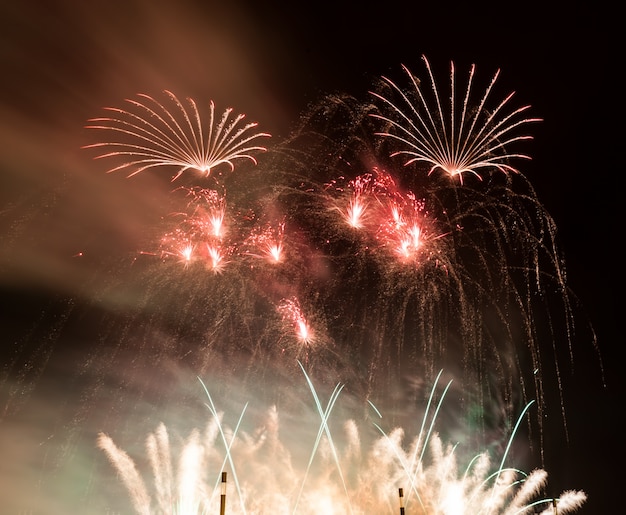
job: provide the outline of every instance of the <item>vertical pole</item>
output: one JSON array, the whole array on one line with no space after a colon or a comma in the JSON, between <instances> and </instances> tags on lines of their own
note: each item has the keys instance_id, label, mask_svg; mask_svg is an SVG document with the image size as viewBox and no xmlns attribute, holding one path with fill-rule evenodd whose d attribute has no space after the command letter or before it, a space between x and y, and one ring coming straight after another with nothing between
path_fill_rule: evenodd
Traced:
<instances>
[{"instance_id":1,"label":"vertical pole","mask_svg":"<svg viewBox=\"0 0 626 515\"><path fill-rule=\"evenodd\" d=\"M554 498L553 501L553 511L554 515L558 515L557 508L557 499Z\"/></svg>"},{"instance_id":2,"label":"vertical pole","mask_svg":"<svg viewBox=\"0 0 626 515\"><path fill-rule=\"evenodd\" d=\"M404 515L405 514L404 501L403 488L399 488L399 492L400 510L400 515Z\"/></svg>"},{"instance_id":3,"label":"vertical pole","mask_svg":"<svg viewBox=\"0 0 626 515\"><path fill-rule=\"evenodd\" d=\"M221 486L220 509L220 515L225 515L226 495L227 473L228 472L222 472L221 479Z\"/></svg>"}]
</instances>

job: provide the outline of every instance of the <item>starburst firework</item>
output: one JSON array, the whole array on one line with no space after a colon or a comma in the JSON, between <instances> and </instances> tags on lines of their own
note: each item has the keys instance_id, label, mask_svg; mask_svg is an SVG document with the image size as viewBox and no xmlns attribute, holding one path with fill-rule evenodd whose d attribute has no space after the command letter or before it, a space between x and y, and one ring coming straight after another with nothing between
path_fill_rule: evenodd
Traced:
<instances>
[{"instance_id":1,"label":"starburst firework","mask_svg":"<svg viewBox=\"0 0 626 515\"><path fill-rule=\"evenodd\" d=\"M391 88L390 94L400 98L395 100L383 93L372 92L373 96L382 102L382 111L371 115L385 123L385 128L376 134L392 139L401 146L398 150L393 151L392 156L401 155L407 158L405 165L423 161L430 166L429 174L439 169L463 182L463 174L471 174L481 179L479 171L496 169L505 173L519 171L508 162L511 158L531 159L528 155L508 152L507 147L514 142L533 138L527 135L518 135L516 131L519 127L541 119L525 117L524 113L529 109L528 105L508 111L508 105L515 92L512 92L493 109L487 107L493 87L499 75L499 69L494 75L481 100L474 108L471 103L475 66L471 67L462 104L458 105L456 100L455 67L452 61L450 72L450 96L449 115L445 115L445 107L428 59L423 56L432 89L432 102L425 96L419 79L415 77L407 67L403 67L411 82L412 90L407 92L386 77L382 77L384 84Z\"/></svg>"},{"instance_id":2,"label":"starburst firework","mask_svg":"<svg viewBox=\"0 0 626 515\"><path fill-rule=\"evenodd\" d=\"M271 136L266 133L252 132L258 123L243 124L244 115L231 116L233 109L227 108L218 122L215 113L215 105L211 100L208 128L203 127L199 110L194 100L188 97L188 108L171 92L166 90L165 94L172 105L171 109L149 95L138 94L140 100L126 99L131 106L128 110L120 108L110 107L104 109L114 114L110 116L90 119L87 128L110 131L121 139L90 144L83 148L98 148L105 151L95 158L127 158L128 160L108 170L112 172L125 169L130 171L129 177L148 169L163 166L176 168L172 181L188 170L195 170L208 177L217 166L228 164L233 171L235 159L248 159L255 163L254 152L265 152L266 148L255 143L258 139Z\"/></svg>"}]
</instances>

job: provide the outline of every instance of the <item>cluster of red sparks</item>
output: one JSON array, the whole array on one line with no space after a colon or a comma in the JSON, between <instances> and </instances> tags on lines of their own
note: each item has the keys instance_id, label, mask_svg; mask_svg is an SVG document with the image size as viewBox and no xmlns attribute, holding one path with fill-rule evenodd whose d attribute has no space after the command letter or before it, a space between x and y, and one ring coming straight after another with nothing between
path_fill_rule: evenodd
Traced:
<instances>
[{"instance_id":1,"label":"cluster of red sparks","mask_svg":"<svg viewBox=\"0 0 626 515\"><path fill-rule=\"evenodd\" d=\"M223 273L229 266L238 264L253 269L264 263L270 266L288 265L285 249L290 246L291 238L299 239L294 232L285 234L286 220L263 224L259 223L255 214L250 211L233 213L228 208L226 196L214 189L201 187L180 187L188 199L185 210L171 215L176 221L175 227L160 238L160 250L143 254L159 255L163 259L176 258L185 266L203 266L211 273ZM341 178L322 186L329 211L336 214L335 221L356 235L363 250L373 252L402 266L419 266L420 261L436 251L433 242L446 235L436 233L436 223L429 215L424 202L411 191L403 191L389 173L375 169L350 180ZM313 333L297 298L281 299L276 308L286 326L292 327L294 335L300 343L308 345L314 341Z\"/></svg>"},{"instance_id":2,"label":"cluster of red sparks","mask_svg":"<svg viewBox=\"0 0 626 515\"><path fill-rule=\"evenodd\" d=\"M368 250L374 249L396 258L399 262L414 265L427 247L428 242L446 236L436 232L434 220L430 218L424 200L420 199L411 191L402 192L392 176L384 171L375 170L343 183L343 177L324 186L328 197L329 209L338 213L337 221L357 232ZM180 219L175 229L162 236L160 253L162 257L176 256L186 266L193 261L205 264L208 269L216 273L223 272L228 263L236 259L262 259L271 264L279 264L285 260L285 245L289 244L284 220L260 228L255 227L246 234L242 234L240 221L228 216L226 197L211 188L183 188L191 198L185 212L176 213L172 216ZM243 218L255 216L247 213Z\"/></svg>"},{"instance_id":3,"label":"cluster of red sparks","mask_svg":"<svg viewBox=\"0 0 626 515\"><path fill-rule=\"evenodd\" d=\"M374 245L405 263L415 263L425 249L428 241L445 236L436 233L423 200L418 199L412 191L402 192L393 177L386 172L375 169L373 173L363 174L348 182L347 187L341 187L336 180L329 186L343 193L336 202L336 207L345 223L363 234L363 239L368 242L368 247Z\"/></svg>"},{"instance_id":4,"label":"cluster of red sparks","mask_svg":"<svg viewBox=\"0 0 626 515\"><path fill-rule=\"evenodd\" d=\"M295 333L300 341L306 344L308 344L312 342L314 338L313 332L308 322L303 313L299 302L297 298L293 297L293 298L283 300L278 307L278 311L282 316L284 322L292 325Z\"/></svg>"},{"instance_id":5,"label":"cluster of red sparks","mask_svg":"<svg viewBox=\"0 0 626 515\"><path fill-rule=\"evenodd\" d=\"M186 211L172 214L172 218L179 219L175 228L161 237L160 254L163 258L176 257L186 266L193 262L203 263L211 272L221 273L232 260L239 258L263 259L271 263L280 263L283 259L284 221L251 232L245 235L240 234L240 230L236 228L236 220L227 217L227 205L225 196L213 189L198 187L182 188L191 199L187 204Z\"/></svg>"}]
</instances>

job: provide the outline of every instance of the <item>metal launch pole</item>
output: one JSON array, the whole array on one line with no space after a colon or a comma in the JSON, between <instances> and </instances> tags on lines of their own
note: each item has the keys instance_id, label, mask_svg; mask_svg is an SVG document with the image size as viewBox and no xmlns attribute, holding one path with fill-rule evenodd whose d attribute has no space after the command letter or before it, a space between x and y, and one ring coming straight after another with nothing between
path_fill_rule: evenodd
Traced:
<instances>
[{"instance_id":1,"label":"metal launch pole","mask_svg":"<svg viewBox=\"0 0 626 515\"><path fill-rule=\"evenodd\" d=\"M227 473L228 472L222 472L221 479L221 486L220 509L220 515L225 515L226 495Z\"/></svg>"},{"instance_id":2,"label":"metal launch pole","mask_svg":"<svg viewBox=\"0 0 626 515\"><path fill-rule=\"evenodd\" d=\"M400 515L404 515L405 514L404 501L403 488L399 488L399 492L400 510Z\"/></svg>"}]
</instances>

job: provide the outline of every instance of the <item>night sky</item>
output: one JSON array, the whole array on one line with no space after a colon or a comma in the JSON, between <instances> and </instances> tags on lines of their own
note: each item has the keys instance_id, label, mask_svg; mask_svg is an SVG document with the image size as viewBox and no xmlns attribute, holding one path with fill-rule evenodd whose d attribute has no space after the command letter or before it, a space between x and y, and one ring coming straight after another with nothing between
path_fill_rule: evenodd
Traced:
<instances>
[{"instance_id":1,"label":"night sky","mask_svg":"<svg viewBox=\"0 0 626 515\"><path fill-rule=\"evenodd\" d=\"M55 405L30 403L29 396L50 371L36 361L59 365L63 352L80 353L74 345L57 345L50 355L33 341L56 337L54 327L62 327L62 308L55 314L52 299L77 302L89 295L88 285L104 279L110 271L94 271L91 266L99 255L128 255L159 213L167 192L167 178L149 173L129 182L121 175L109 175L80 147L90 141L84 129L86 120L100 114L100 109L140 92L157 93L164 89L243 112L278 140L288 135L305 109L326 93L343 92L364 98L374 79L382 75L400 77L402 64L421 74L423 53L444 78L452 59L462 75L474 62L479 76L486 80L500 68L499 87L515 92L517 104L532 104L532 115L544 119L530 128L534 138L524 149L534 158L520 167L556 224L568 282L576 298L577 333L573 337L574 367L563 367L570 443L546 449L548 482L555 491L582 489L590 496L580 514L610 513L621 495L619 469L625 456L619 423L624 391L621 367L623 337L617 328L623 270L617 209L623 163L616 158L622 142L620 67L618 13L598 2L584 4L529 2L482 5L390 1L339 8L340 2L219 2L146 0L78 2L26 0L0 6L0 289L3 304L0 324L0 513L18 513L22 493L1 478L16 474L22 463L38 463L37 452L16 439L15 427L22 427L25 441L41 445L55 430L46 428L45 413ZM74 330L73 339L88 338L89 329ZM596 333L601 362L593 343L588 323ZM547 439L548 446L565 437L560 433ZM16 396L12 381L21 383L23 392Z\"/></svg>"}]
</instances>

